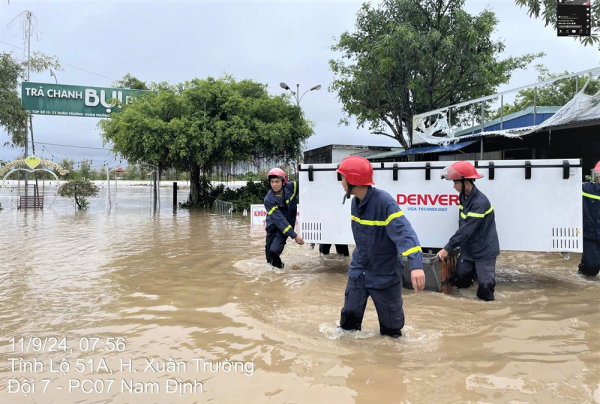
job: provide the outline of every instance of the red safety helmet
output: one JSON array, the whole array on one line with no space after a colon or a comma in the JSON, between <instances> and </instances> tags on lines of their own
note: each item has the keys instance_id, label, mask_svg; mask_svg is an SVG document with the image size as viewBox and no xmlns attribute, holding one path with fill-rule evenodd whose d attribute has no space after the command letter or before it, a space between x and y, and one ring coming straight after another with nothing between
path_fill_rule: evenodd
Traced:
<instances>
[{"instance_id":1,"label":"red safety helmet","mask_svg":"<svg viewBox=\"0 0 600 404\"><path fill-rule=\"evenodd\" d=\"M272 177L276 177L280 178L283 184L287 184L288 180L288 179L287 175L285 171L279 168L272 168L268 173L268 180L270 181Z\"/></svg>"},{"instance_id":2,"label":"red safety helmet","mask_svg":"<svg viewBox=\"0 0 600 404\"><path fill-rule=\"evenodd\" d=\"M595 166L594 169L594 174L596 177L600 177L600 161L598 161Z\"/></svg>"},{"instance_id":3,"label":"red safety helmet","mask_svg":"<svg viewBox=\"0 0 600 404\"><path fill-rule=\"evenodd\" d=\"M482 174L478 173L474 166L470 163L466 161L458 161L445 168L442 173L442 177L448 180L452 180L473 179L471 180L482 178L483 176Z\"/></svg>"},{"instance_id":4,"label":"red safety helmet","mask_svg":"<svg viewBox=\"0 0 600 404\"><path fill-rule=\"evenodd\" d=\"M373 181L373 169L371 163L366 158L359 156L349 156L343 159L339 167L336 171L344 176L350 185L358 186L375 185Z\"/></svg>"}]
</instances>

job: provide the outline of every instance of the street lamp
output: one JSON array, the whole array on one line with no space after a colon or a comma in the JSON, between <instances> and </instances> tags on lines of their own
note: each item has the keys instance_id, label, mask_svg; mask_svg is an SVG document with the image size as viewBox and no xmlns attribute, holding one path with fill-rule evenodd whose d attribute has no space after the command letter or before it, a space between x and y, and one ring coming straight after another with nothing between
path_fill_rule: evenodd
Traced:
<instances>
[{"instance_id":1,"label":"street lamp","mask_svg":"<svg viewBox=\"0 0 600 404\"><path fill-rule=\"evenodd\" d=\"M291 93L294 97L296 101L298 107L300 106L300 102L303 97L306 93L312 91L319 90L321 89L321 85L320 84L313 87L306 91L300 97L299 83L296 84L297 89L296 92L292 91L289 86L285 83L281 81L280 86L282 89L290 91ZM299 163L297 160L295 169L296 175L296 180L298 176L298 167Z\"/></svg>"},{"instance_id":2,"label":"street lamp","mask_svg":"<svg viewBox=\"0 0 600 404\"><path fill-rule=\"evenodd\" d=\"M306 93L312 91L318 90L322 89L320 84L313 87L308 90L302 94L302 96L299 95L299 85L298 83L296 84L297 88L296 92L292 91L289 86L285 83L281 81L280 86L282 89L290 91L291 93L294 97L297 103L297 106L299 106L301 100Z\"/></svg>"}]
</instances>

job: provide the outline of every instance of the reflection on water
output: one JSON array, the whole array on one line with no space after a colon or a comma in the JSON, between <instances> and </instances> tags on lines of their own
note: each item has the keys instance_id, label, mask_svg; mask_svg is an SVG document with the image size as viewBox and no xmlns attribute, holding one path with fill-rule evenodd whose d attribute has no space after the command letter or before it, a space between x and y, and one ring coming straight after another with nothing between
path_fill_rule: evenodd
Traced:
<instances>
[{"instance_id":1,"label":"reflection on water","mask_svg":"<svg viewBox=\"0 0 600 404\"><path fill-rule=\"evenodd\" d=\"M19 212L6 209L0 212L0 403L131 403L136 402L359 403L390 402L398 403L459 402L600 403L600 347L599 280L583 278L575 273L580 256L574 253L567 262L559 254L503 253L498 262L497 301L477 301L474 289L454 291L451 295L403 290L407 323L399 340L379 337L376 310L369 302L361 333L337 329L349 259L333 255L324 258L315 250L289 242L283 256L286 267L280 271L265 264L263 231L251 231L248 220L237 216L230 220L200 211L173 210L163 189L162 210L154 215L140 196L149 189L119 188L120 208L107 214L103 197L93 201L89 212L73 212L70 201L59 198L52 210ZM48 352L48 347L38 352L12 345L10 338L67 338L68 351ZM43 371L11 370L14 357L44 362ZM9 383L36 379L36 393L9 393ZM115 352L107 338L125 337L123 349ZM95 391L86 392L76 384L92 379ZM55 366L66 357L72 367L61 372ZM184 201L187 191L180 191L179 201ZM42 379L50 381L46 393Z\"/></svg>"}]
</instances>

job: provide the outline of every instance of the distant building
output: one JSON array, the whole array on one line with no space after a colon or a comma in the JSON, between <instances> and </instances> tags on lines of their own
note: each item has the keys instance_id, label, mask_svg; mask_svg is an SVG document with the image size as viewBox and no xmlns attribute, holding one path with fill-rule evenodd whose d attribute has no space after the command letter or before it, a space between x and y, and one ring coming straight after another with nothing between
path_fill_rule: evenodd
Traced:
<instances>
[{"instance_id":1,"label":"distant building","mask_svg":"<svg viewBox=\"0 0 600 404\"><path fill-rule=\"evenodd\" d=\"M306 151L304 153L304 164L324 164L331 163L338 164L346 157L352 155L359 155L368 158L373 155L378 155L384 153L403 151L400 147L396 148L381 146L349 145L342 145L332 144Z\"/></svg>"},{"instance_id":2,"label":"distant building","mask_svg":"<svg viewBox=\"0 0 600 404\"><path fill-rule=\"evenodd\" d=\"M116 172L116 179L121 179L123 178L124 170L122 167L120 167L115 170Z\"/></svg>"}]
</instances>

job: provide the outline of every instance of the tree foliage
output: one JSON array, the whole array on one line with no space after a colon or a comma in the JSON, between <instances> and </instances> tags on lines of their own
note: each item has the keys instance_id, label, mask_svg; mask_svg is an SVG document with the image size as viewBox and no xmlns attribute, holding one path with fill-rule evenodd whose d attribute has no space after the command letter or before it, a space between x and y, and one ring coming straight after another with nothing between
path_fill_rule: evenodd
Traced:
<instances>
[{"instance_id":1,"label":"tree foliage","mask_svg":"<svg viewBox=\"0 0 600 404\"><path fill-rule=\"evenodd\" d=\"M545 21L545 26L551 25L556 33L557 27L557 0L515 0L515 4L521 7L521 8L526 7L529 17L540 18ZM585 37L573 38L578 40L585 45L591 45L600 43L600 28L597 23L600 22L600 2L596 1L590 1L590 23L591 29L589 37Z\"/></svg>"},{"instance_id":2,"label":"tree foliage","mask_svg":"<svg viewBox=\"0 0 600 404\"><path fill-rule=\"evenodd\" d=\"M112 87L121 88L141 90L149 90L149 89L146 83L140 80L133 76L128 72L122 79L114 82Z\"/></svg>"},{"instance_id":3,"label":"tree foliage","mask_svg":"<svg viewBox=\"0 0 600 404\"><path fill-rule=\"evenodd\" d=\"M83 178L91 179L90 177L91 173L91 164L90 160L86 159L83 159L80 163L79 175Z\"/></svg>"},{"instance_id":4,"label":"tree foliage","mask_svg":"<svg viewBox=\"0 0 600 404\"><path fill-rule=\"evenodd\" d=\"M344 32L332 49L342 53L340 60L330 60L330 67L336 77L329 90L337 92L346 116L341 122L348 124L351 116L356 117L359 128L366 125L373 133L394 138L406 148L411 147L406 135L411 133L413 115L493 93L498 85L508 82L513 71L523 68L541 54L528 54L518 57L498 58L505 48L502 41L495 41L490 38L498 22L493 11L486 10L477 15L471 15L463 10L464 0L383 0L380 6L375 7L366 2L358 12L355 33Z\"/></svg>"},{"instance_id":5,"label":"tree foliage","mask_svg":"<svg viewBox=\"0 0 600 404\"><path fill-rule=\"evenodd\" d=\"M19 80L23 78L24 70L22 65L17 63L12 57L10 53L1 53L0 58L0 89L0 127L3 127L8 133L13 145L24 145L27 114L21 105L21 103L18 91L19 85ZM9 145L10 141L4 144Z\"/></svg>"},{"instance_id":6,"label":"tree foliage","mask_svg":"<svg viewBox=\"0 0 600 404\"><path fill-rule=\"evenodd\" d=\"M195 79L174 86L166 83L154 84L150 87L158 92L146 94L99 123L104 141L112 143L115 151L132 163L143 162L158 165L160 169L173 168L190 173L190 205L195 206L205 205L207 196L206 181L201 181L201 175L207 175L213 167L225 164L242 162L260 158L286 160L294 160L300 156L303 144L313 132L311 123L305 119L299 107L291 103L288 96L269 96L266 85L249 80L236 81L230 75L219 78Z\"/></svg>"},{"instance_id":7,"label":"tree foliage","mask_svg":"<svg viewBox=\"0 0 600 404\"><path fill-rule=\"evenodd\" d=\"M587 77L581 77L578 79L573 77L566 79L562 79L538 88L536 94L534 88L529 88L521 90L517 93L514 103L504 104L503 111L504 116L512 113L521 111L526 108L533 106L535 101L536 106L563 106L573 98L577 91L581 91L588 79ZM536 65L535 67L538 72L538 82L550 80L554 78L571 74L567 71L555 74L551 73L549 69L542 65ZM585 89L585 94L597 94L600 90L600 79L596 78L590 78ZM491 119L500 117L500 108L492 114Z\"/></svg>"},{"instance_id":8,"label":"tree foliage","mask_svg":"<svg viewBox=\"0 0 600 404\"><path fill-rule=\"evenodd\" d=\"M27 78L27 61L20 61L11 53L2 52L0 55L0 128L4 128L7 132L10 140L3 145L18 147L25 145L27 114L21 105L20 92L20 83ZM30 59L30 70L35 73L39 73L49 69L60 70L61 68L59 61L56 57L50 57L41 53L35 52Z\"/></svg>"},{"instance_id":9,"label":"tree foliage","mask_svg":"<svg viewBox=\"0 0 600 404\"><path fill-rule=\"evenodd\" d=\"M88 179L86 178L80 178L76 179L73 179L61 185L58 190L58 195L65 197L74 198L78 210L84 210L88 208L89 204L87 200L88 197L96 197L99 192L99 188Z\"/></svg>"},{"instance_id":10,"label":"tree foliage","mask_svg":"<svg viewBox=\"0 0 600 404\"><path fill-rule=\"evenodd\" d=\"M75 164L73 159L65 158L63 158L59 164L64 169L68 171L66 175L64 177L65 179L70 180L76 178L77 174L74 169L74 164ZM56 169L52 170L58 175L60 174L59 173Z\"/></svg>"}]
</instances>

